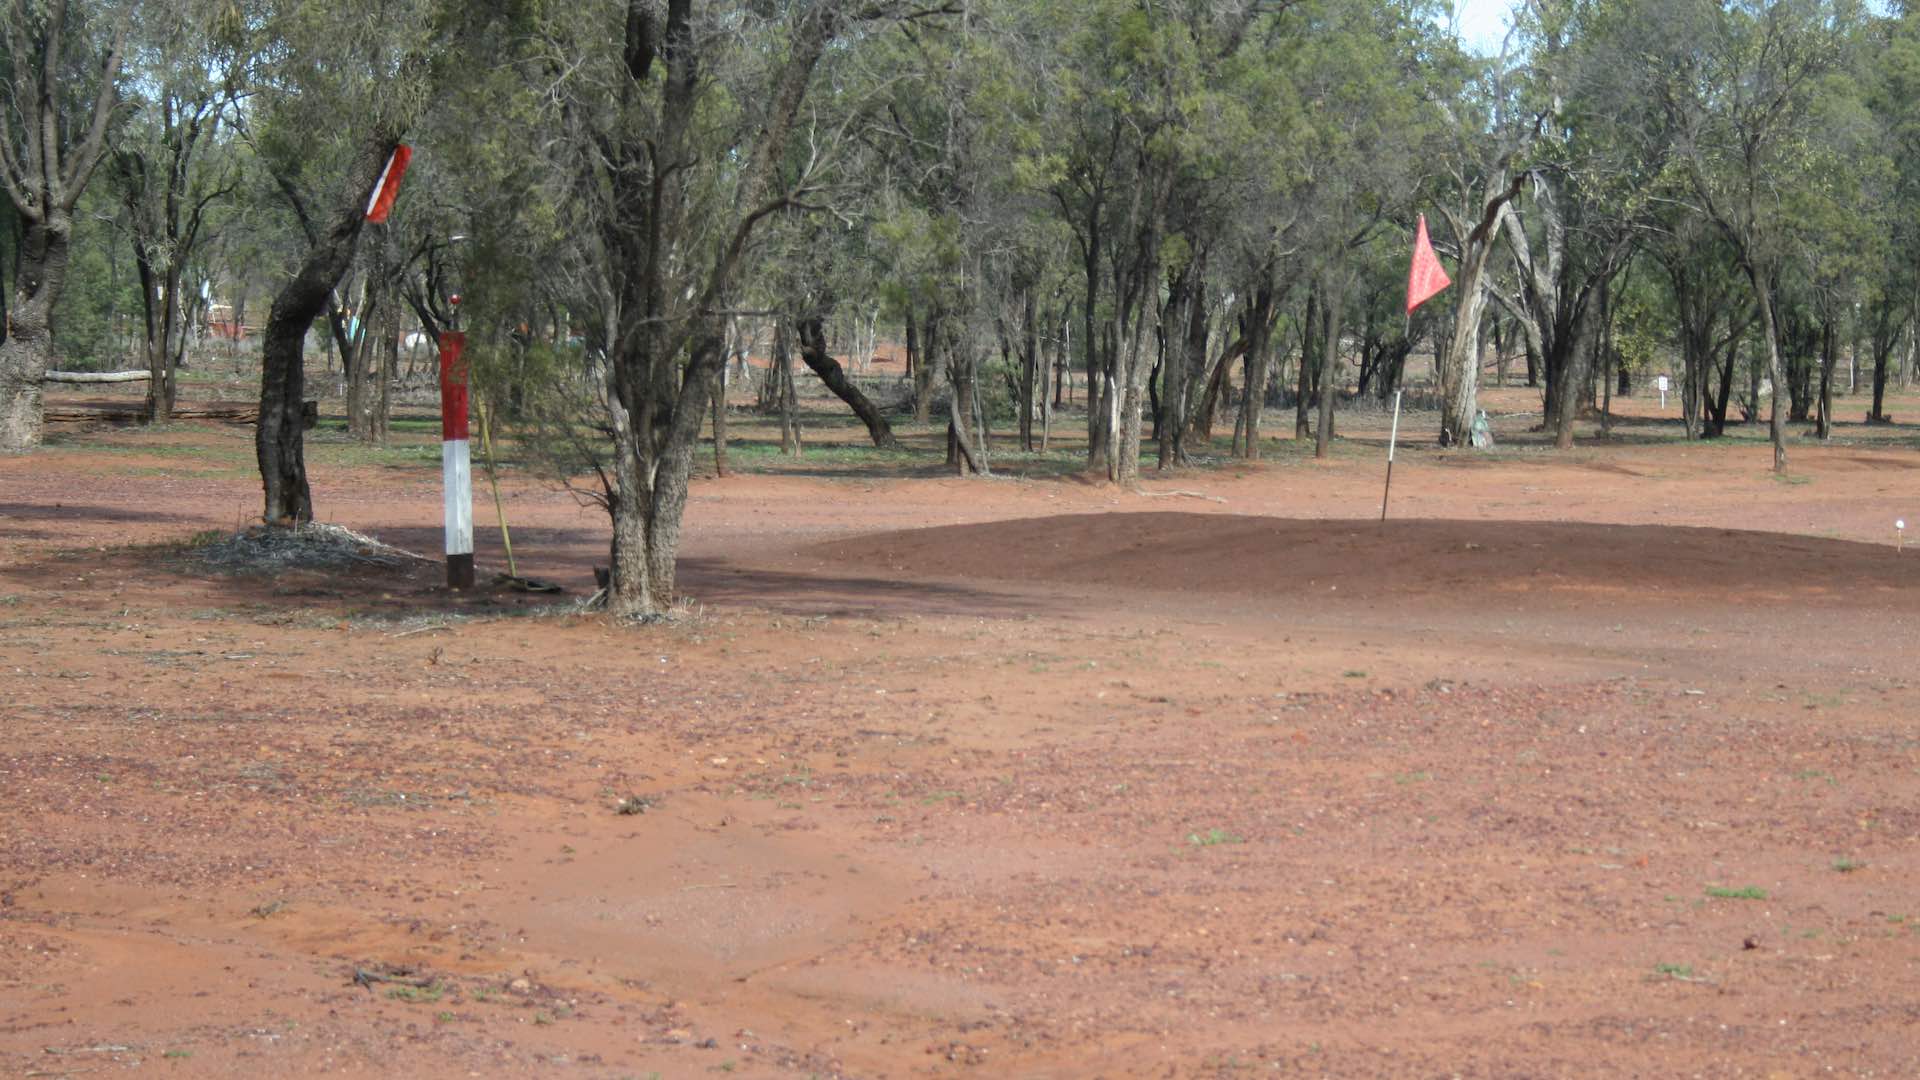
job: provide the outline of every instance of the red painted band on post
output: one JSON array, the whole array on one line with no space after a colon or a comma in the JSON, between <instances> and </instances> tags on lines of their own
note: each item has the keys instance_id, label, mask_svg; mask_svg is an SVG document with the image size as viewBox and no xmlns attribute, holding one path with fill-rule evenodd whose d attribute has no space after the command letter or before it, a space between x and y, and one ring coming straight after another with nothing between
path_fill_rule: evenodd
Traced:
<instances>
[{"instance_id":1,"label":"red painted band on post","mask_svg":"<svg viewBox=\"0 0 1920 1080\"><path fill-rule=\"evenodd\" d=\"M469 438L468 366L463 357L465 333L454 331L443 331L440 336L440 383L442 410L443 440L465 440Z\"/></svg>"},{"instance_id":2,"label":"red painted band on post","mask_svg":"<svg viewBox=\"0 0 1920 1080\"><path fill-rule=\"evenodd\" d=\"M365 215L368 221L375 224L382 224L386 222L396 198L399 187L411 159L411 147L405 144L399 144L394 148L370 197Z\"/></svg>"}]
</instances>

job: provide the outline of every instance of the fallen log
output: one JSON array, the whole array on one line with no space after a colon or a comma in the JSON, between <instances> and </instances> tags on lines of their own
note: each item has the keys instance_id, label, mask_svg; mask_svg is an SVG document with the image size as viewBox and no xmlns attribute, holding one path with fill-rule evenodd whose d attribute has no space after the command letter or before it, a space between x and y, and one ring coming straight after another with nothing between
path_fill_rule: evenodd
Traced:
<instances>
[{"instance_id":1,"label":"fallen log","mask_svg":"<svg viewBox=\"0 0 1920 1080\"><path fill-rule=\"evenodd\" d=\"M143 370L135 370L104 372L74 372L49 370L44 373L44 380L48 382L79 384L112 383L147 381L151 378L150 372Z\"/></svg>"},{"instance_id":2,"label":"fallen log","mask_svg":"<svg viewBox=\"0 0 1920 1080\"><path fill-rule=\"evenodd\" d=\"M131 424L145 422L148 414L144 403L116 404L95 405L73 404L48 404L43 411L44 421L51 422ZM258 419L258 405L251 403L208 403L203 405L178 405L171 414L174 421L211 421L253 425ZM317 401L303 402L302 416L304 429L312 430L318 422Z\"/></svg>"}]
</instances>

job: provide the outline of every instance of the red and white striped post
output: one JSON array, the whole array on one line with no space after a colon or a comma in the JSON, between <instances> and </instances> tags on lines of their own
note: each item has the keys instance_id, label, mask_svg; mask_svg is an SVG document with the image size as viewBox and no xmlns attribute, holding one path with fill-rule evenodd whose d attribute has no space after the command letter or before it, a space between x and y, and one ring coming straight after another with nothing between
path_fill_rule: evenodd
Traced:
<instances>
[{"instance_id":1,"label":"red and white striped post","mask_svg":"<svg viewBox=\"0 0 1920 1080\"><path fill-rule=\"evenodd\" d=\"M475 583L473 552L471 472L469 426L468 368L463 356L465 333L449 330L439 334L440 382L443 431L443 474L445 537L448 587L455 590L472 589Z\"/></svg>"}]
</instances>

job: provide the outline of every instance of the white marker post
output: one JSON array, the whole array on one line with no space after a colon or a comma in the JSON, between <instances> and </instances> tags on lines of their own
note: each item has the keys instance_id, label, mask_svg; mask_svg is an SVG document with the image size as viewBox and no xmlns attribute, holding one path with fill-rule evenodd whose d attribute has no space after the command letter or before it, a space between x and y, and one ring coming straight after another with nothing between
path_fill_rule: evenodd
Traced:
<instances>
[{"instance_id":1,"label":"white marker post","mask_svg":"<svg viewBox=\"0 0 1920 1080\"><path fill-rule=\"evenodd\" d=\"M1903 550L1904 534L1904 519L1897 519L1895 523L1896 533L1896 549L1897 553Z\"/></svg>"},{"instance_id":2,"label":"white marker post","mask_svg":"<svg viewBox=\"0 0 1920 1080\"><path fill-rule=\"evenodd\" d=\"M1381 521L1385 522L1387 518L1388 499L1390 495L1391 475L1397 441L1397 429L1400 412L1402 390L1396 389L1393 418L1391 426L1385 485L1382 504Z\"/></svg>"},{"instance_id":3,"label":"white marker post","mask_svg":"<svg viewBox=\"0 0 1920 1080\"><path fill-rule=\"evenodd\" d=\"M1669 377L1663 374L1657 377L1657 384L1661 399L1660 407L1663 411L1667 406L1667 397L1669 389Z\"/></svg>"},{"instance_id":4,"label":"white marker post","mask_svg":"<svg viewBox=\"0 0 1920 1080\"><path fill-rule=\"evenodd\" d=\"M463 356L465 333L450 330L440 333L440 381L443 429L443 474L445 541L448 587L457 590L472 589L475 583L473 552L471 471L469 426L468 370Z\"/></svg>"}]
</instances>

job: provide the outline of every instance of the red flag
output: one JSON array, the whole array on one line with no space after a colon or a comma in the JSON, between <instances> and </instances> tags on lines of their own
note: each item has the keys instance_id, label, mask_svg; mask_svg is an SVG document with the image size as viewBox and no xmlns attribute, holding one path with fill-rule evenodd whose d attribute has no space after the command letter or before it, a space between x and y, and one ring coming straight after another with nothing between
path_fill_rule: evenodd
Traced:
<instances>
[{"instance_id":1,"label":"red flag","mask_svg":"<svg viewBox=\"0 0 1920 1080\"><path fill-rule=\"evenodd\" d=\"M1451 283L1431 245L1424 215L1419 218L1408 282L1406 309L1408 313L1445 288Z\"/></svg>"},{"instance_id":2,"label":"red flag","mask_svg":"<svg viewBox=\"0 0 1920 1080\"><path fill-rule=\"evenodd\" d=\"M393 150L372 193L366 211L366 219L373 224L382 224L386 222L397 195L398 189L411 158L411 148L405 144L398 144Z\"/></svg>"}]
</instances>

